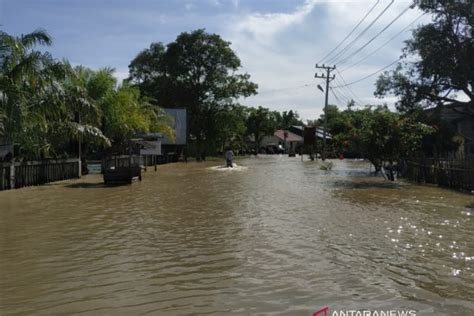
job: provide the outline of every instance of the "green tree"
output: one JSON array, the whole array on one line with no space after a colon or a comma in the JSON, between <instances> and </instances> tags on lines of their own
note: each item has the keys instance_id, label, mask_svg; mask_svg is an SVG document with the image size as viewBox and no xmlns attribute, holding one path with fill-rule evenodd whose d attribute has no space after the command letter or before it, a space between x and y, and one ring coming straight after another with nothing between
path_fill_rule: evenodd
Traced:
<instances>
[{"instance_id":1,"label":"green tree","mask_svg":"<svg viewBox=\"0 0 474 316\"><path fill-rule=\"evenodd\" d=\"M41 78L43 74L42 69L51 63L51 59L48 55L32 49L35 45L51 45L51 38L44 30L37 30L31 33L17 37L12 36L4 32L0 32L0 106L3 119L3 132L6 138L7 143L18 142L17 138L21 136L20 134L29 131L26 127L26 116L28 108L27 104L33 92L42 82ZM39 118L36 115L30 122Z\"/></svg>"},{"instance_id":2,"label":"green tree","mask_svg":"<svg viewBox=\"0 0 474 316\"><path fill-rule=\"evenodd\" d=\"M150 132L160 132L173 139L172 119L159 107L152 103L150 98L141 96L139 89L126 82L122 86L117 86L117 81L113 74L115 69L109 68L103 68L96 71L83 67L76 67L75 71L77 75L80 86L84 88L88 95L97 106L99 113L99 117L89 117L88 119L99 126L105 136L111 140L112 146L111 150L117 152L123 152L128 144L129 139L138 134Z\"/></svg>"},{"instance_id":3,"label":"green tree","mask_svg":"<svg viewBox=\"0 0 474 316\"><path fill-rule=\"evenodd\" d=\"M172 137L169 117L147 97L142 97L138 88L132 87L128 84L118 87L111 68L104 68L96 71L83 67L73 67L66 61L55 60L49 53L36 50L36 45L51 45L51 39L45 31L39 30L32 33L16 37L0 31L0 134L7 143L13 143L21 148L20 155L30 159L76 155L79 141L86 150L89 145L101 148L109 146L112 140L114 147L119 147L134 134L148 132L161 132Z\"/></svg>"},{"instance_id":4,"label":"green tree","mask_svg":"<svg viewBox=\"0 0 474 316\"><path fill-rule=\"evenodd\" d=\"M166 47L160 43L153 43L150 48L139 53L129 66L130 72L129 80L140 88L141 92L146 96L154 97L159 104L169 107L184 107L188 109L189 125L189 138L196 143L198 156L204 156L210 151L215 150L218 146L218 135L219 131L216 127L216 122L223 116L222 112L228 111L239 97L246 97L256 93L257 85L249 81L250 77L247 73L238 75L237 71L241 68L240 60L230 47L230 43L223 40L219 35L206 33L203 28L189 33L181 33L174 42L169 43Z\"/></svg>"},{"instance_id":5,"label":"green tree","mask_svg":"<svg viewBox=\"0 0 474 316\"><path fill-rule=\"evenodd\" d=\"M217 133L218 141L221 145L222 150L224 150L226 146L229 146L236 149L242 149L244 146L244 138L246 131L246 124L245 124L248 114L248 108L241 105L233 105L224 111L220 112L218 119L216 121L216 129Z\"/></svg>"},{"instance_id":6,"label":"green tree","mask_svg":"<svg viewBox=\"0 0 474 316\"><path fill-rule=\"evenodd\" d=\"M473 35L474 13L472 1L459 1L453 0L439 1L429 1L423 0L418 2L419 8L434 17L432 22L418 27L413 33L412 39L408 40L402 56L403 62L393 72L385 72L377 81L375 95L381 97L389 93L395 94L400 100L397 104L399 111L413 111L421 107L445 106L450 105L457 111L466 115L474 116L474 57L474 46ZM466 100L462 101L459 97L460 94L464 94ZM412 57L417 57L413 63L409 61Z\"/></svg>"},{"instance_id":7,"label":"green tree","mask_svg":"<svg viewBox=\"0 0 474 316\"><path fill-rule=\"evenodd\" d=\"M35 50L36 45L51 45L51 38L44 30L38 30L31 33L17 37L0 31L0 111L3 115L4 135L8 143L14 143L20 146L23 156L30 158L39 158L51 155L56 155L54 141L60 138L73 140L82 137L89 137L106 141L100 130L93 126L82 124L77 120L77 114L81 105L91 110L93 106L86 97L77 93L77 87L73 85L72 74L67 64L53 59L49 53Z\"/></svg>"},{"instance_id":8,"label":"green tree","mask_svg":"<svg viewBox=\"0 0 474 316\"><path fill-rule=\"evenodd\" d=\"M303 123L300 119L299 115L296 111L291 110L287 111L284 111L280 114L278 111L276 114L277 124L277 128L287 130L292 126L299 125L299 126L303 125Z\"/></svg>"},{"instance_id":9,"label":"green tree","mask_svg":"<svg viewBox=\"0 0 474 316\"><path fill-rule=\"evenodd\" d=\"M399 113L391 112L386 106L378 106L357 110L347 109L332 117L331 122L332 129L329 130L333 136L334 143L339 146L340 150L350 150L354 152L358 152L361 156L367 159L374 165L376 172L380 171L385 162L392 163L401 159L409 157L417 152L421 149L423 139L426 135L430 135L434 131L432 127L416 120L416 116L410 115L403 115Z\"/></svg>"},{"instance_id":10,"label":"green tree","mask_svg":"<svg viewBox=\"0 0 474 316\"><path fill-rule=\"evenodd\" d=\"M273 112L266 108L260 106L257 108L250 108L248 117L246 123L247 130L247 134L253 136L255 143L255 148L257 154L259 150L259 145L262 139L266 135L272 135L277 128L277 121L275 112Z\"/></svg>"}]
</instances>

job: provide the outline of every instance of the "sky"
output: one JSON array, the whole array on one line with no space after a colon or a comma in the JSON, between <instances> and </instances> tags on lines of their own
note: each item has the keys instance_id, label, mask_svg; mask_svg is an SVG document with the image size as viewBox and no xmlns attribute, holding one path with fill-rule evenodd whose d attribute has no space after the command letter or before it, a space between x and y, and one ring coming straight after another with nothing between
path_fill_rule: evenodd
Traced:
<instances>
[{"instance_id":1,"label":"sky","mask_svg":"<svg viewBox=\"0 0 474 316\"><path fill-rule=\"evenodd\" d=\"M397 60L406 40L411 37L411 29L429 20L428 15L415 20L422 14L417 8L408 9L412 1L402 0L208 0L0 0L0 29L14 35L24 34L39 28L46 29L55 42L47 49L57 59L67 58L74 65L79 64L92 68L111 67L116 70L115 74L120 80L128 77L128 65L135 56L153 42L170 43L181 33L204 27L207 32L219 34L224 40L231 42L231 47L242 61L242 72L250 73L252 81L258 84L259 95L239 100L241 104L249 106L263 106L277 111L296 110L304 120L317 118L323 111L325 94L316 88L317 83L325 88L324 80L315 78L315 64L329 62L336 65L335 78L331 83L334 93L329 93L329 103L345 108L348 99L355 99L358 104L387 104L392 106L396 99L392 95L379 100L373 96L377 74L344 88L336 87L362 79ZM336 47L373 7L365 20L333 54L323 60L324 56ZM387 8L377 21L370 25L385 8ZM349 44L348 48L337 57L338 52ZM361 60L358 64L346 70L349 66ZM359 49L372 39L368 46ZM392 25L380 32L394 20ZM358 36L366 28L366 32Z\"/></svg>"}]
</instances>

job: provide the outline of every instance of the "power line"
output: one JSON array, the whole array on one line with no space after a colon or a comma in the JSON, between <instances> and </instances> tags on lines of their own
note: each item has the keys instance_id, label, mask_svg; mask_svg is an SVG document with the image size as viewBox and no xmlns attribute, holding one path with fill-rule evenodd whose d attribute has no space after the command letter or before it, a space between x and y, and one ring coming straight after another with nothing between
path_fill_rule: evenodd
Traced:
<instances>
[{"instance_id":1,"label":"power line","mask_svg":"<svg viewBox=\"0 0 474 316\"><path fill-rule=\"evenodd\" d=\"M345 98L346 102L351 102L353 100L355 102L359 103L359 101L356 101L356 100L347 89L341 89L338 91L341 97L342 95ZM336 80L337 86L343 86L343 84L338 80Z\"/></svg>"},{"instance_id":2,"label":"power line","mask_svg":"<svg viewBox=\"0 0 474 316\"><path fill-rule=\"evenodd\" d=\"M342 45L365 20L375 8L378 4L379 4L380 0L377 0L376 2L365 15L357 24L346 36L338 45L329 52L319 61L318 60L318 64L325 60L328 57Z\"/></svg>"},{"instance_id":3,"label":"power line","mask_svg":"<svg viewBox=\"0 0 474 316\"><path fill-rule=\"evenodd\" d=\"M391 7L395 0L391 0L391 1L382 11L362 32L358 34L359 35L348 44L338 53L330 59L327 63L330 63L337 58L346 51L360 38L365 34L380 17Z\"/></svg>"},{"instance_id":4,"label":"power line","mask_svg":"<svg viewBox=\"0 0 474 316\"><path fill-rule=\"evenodd\" d=\"M339 60L338 63L343 63L345 62L354 56L365 48L392 25L402 16L410 9L414 8L413 4L411 5L405 9L388 24L367 42L362 46L355 51L350 55L345 58Z\"/></svg>"},{"instance_id":5,"label":"power line","mask_svg":"<svg viewBox=\"0 0 474 316\"><path fill-rule=\"evenodd\" d=\"M359 64L379 51L389 43L397 37L408 29L418 20L427 13L422 13L403 29L392 37L387 41L375 50L363 58L349 66L341 70L339 73L345 72L347 70Z\"/></svg>"},{"instance_id":6,"label":"power line","mask_svg":"<svg viewBox=\"0 0 474 316\"><path fill-rule=\"evenodd\" d=\"M351 98L346 95L342 89L338 91L338 96L339 94L340 99L342 99L343 103L346 102L344 103L350 102ZM339 81L337 80L335 80L337 85L340 85ZM331 88L330 88L331 90L333 89Z\"/></svg>"},{"instance_id":7,"label":"power line","mask_svg":"<svg viewBox=\"0 0 474 316\"><path fill-rule=\"evenodd\" d=\"M359 98L349 86L347 86L347 83L344 78L338 70L336 70L338 73L341 79L345 85L344 88L355 97L356 102L360 104L361 105L363 105L363 101Z\"/></svg>"},{"instance_id":8,"label":"power line","mask_svg":"<svg viewBox=\"0 0 474 316\"><path fill-rule=\"evenodd\" d=\"M335 86L332 88L340 88L349 86L357 83L369 78L386 69L398 62L402 58L398 58L398 59L386 66L364 77L357 80L344 85L341 85Z\"/></svg>"},{"instance_id":9,"label":"power line","mask_svg":"<svg viewBox=\"0 0 474 316\"><path fill-rule=\"evenodd\" d=\"M342 106L344 103L338 96L334 89L332 88L330 88L330 90L333 95L339 103Z\"/></svg>"},{"instance_id":10,"label":"power line","mask_svg":"<svg viewBox=\"0 0 474 316\"><path fill-rule=\"evenodd\" d=\"M291 90L299 89L307 87L313 87L317 85L315 84L304 84L304 85L289 87L274 89L266 90L259 92L258 93L258 94L262 94L276 92Z\"/></svg>"}]
</instances>

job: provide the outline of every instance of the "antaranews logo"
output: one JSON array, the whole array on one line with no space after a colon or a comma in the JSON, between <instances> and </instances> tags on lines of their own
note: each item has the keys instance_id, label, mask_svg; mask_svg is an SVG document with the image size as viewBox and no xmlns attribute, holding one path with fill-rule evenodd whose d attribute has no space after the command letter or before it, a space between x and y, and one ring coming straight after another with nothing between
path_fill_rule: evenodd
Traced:
<instances>
[{"instance_id":1,"label":"antaranews logo","mask_svg":"<svg viewBox=\"0 0 474 316\"><path fill-rule=\"evenodd\" d=\"M329 311L329 307L325 307L313 313L313 316L416 316L417 314L415 310L338 310L334 309L333 311Z\"/></svg>"}]
</instances>

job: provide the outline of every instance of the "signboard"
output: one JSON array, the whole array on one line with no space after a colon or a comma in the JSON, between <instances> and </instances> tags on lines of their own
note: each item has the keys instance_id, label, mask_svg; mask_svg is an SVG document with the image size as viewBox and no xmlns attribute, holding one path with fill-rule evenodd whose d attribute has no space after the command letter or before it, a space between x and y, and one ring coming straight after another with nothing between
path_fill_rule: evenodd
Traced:
<instances>
[{"instance_id":1,"label":"signboard","mask_svg":"<svg viewBox=\"0 0 474 316\"><path fill-rule=\"evenodd\" d=\"M304 145L309 145L309 146L317 144L316 143L316 131L315 127L306 127L305 126L303 135L304 139Z\"/></svg>"},{"instance_id":2,"label":"signboard","mask_svg":"<svg viewBox=\"0 0 474 316\"><path fill-rule=\"evenodd\" d=\"M187 141L187 113L186 109L182 108L164 108L164 111L168 114L172 116L174 120L173 127L176 137L174 141L165 137L162 141L162 145L186 145Z\"/></svg>"},{"instance_id":3,"label":"signboard","mask_svg":"<svg viewBox=\"0 0 474 316\"><path fill-rule=\"evenodd\" d=\"M144 148L140 149L140 154L143 155L161 155L161 144L162 144L161 140L156 140L152 141L142 141L141 143L143 147Z\"/></svg>"}]
</instances>

